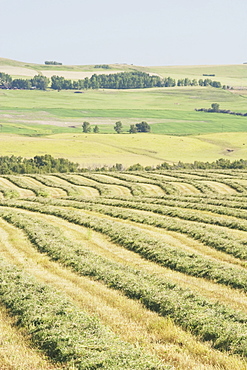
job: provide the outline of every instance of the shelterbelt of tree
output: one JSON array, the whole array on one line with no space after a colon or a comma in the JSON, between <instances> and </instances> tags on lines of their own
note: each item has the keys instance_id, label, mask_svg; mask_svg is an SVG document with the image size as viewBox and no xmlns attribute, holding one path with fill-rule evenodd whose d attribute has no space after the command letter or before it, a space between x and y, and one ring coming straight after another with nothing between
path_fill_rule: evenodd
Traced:
<instances>
[{"instance_id":1,"label":"shelterbelt of tree","mask_svg":"<svg viewBox=\"0 0 247 370\"><path fill-rule=\"evenodd\" d=\"M29 159L18 156L0 156L0 174L4 175L19 174L61 173L78 172L96 172L106 170L105 166L92 169L88 168L80 168L79 164L70 161L64 158L55 158L48 154L44 155L37 155ZM166 162L156 166L143 166L138 163L130 166L125 170L130 171L142 171L149 172L155 170L168 170L191 169L247 169L247 160L242 159L233 161L222 158L210 163L206 162L194 161L194 163L186 163L180 162L172 165ZM123 171L124 169L122 164L118 163L106 169L111 172L118 171Z\"/></svg>"},{"instance_id":2,"label":"shelterbelt of tree","mask_svg":"<svg viewBox=\"0 0 247 370\"><path fill-rule=\"evenodd\" d=\"M51 78L51 86L50 81L46 76L40 75L36 75L31 79L25 79L21 78L13 79L10 75L0 71L0 88L5 89L21 89L28 90L33 89L46 90L49 85L52 90L72 90L93 89L97 89L101 88L106 89L133 89L140 88L163 87L186 86L211 86L217 88L222 88L220 81L214 81L208 78L204 79L194 79L186 78L175 80L174 78L168 77L163 78L157 75L147 73L138 71L133 71L131 72L123 72L107 74L93 74L90 78L86 77L82 79L75 80L67 79L63 77L54 75ZM223 86L226 90L228 86Z\"/></svg>"}]
</instances>

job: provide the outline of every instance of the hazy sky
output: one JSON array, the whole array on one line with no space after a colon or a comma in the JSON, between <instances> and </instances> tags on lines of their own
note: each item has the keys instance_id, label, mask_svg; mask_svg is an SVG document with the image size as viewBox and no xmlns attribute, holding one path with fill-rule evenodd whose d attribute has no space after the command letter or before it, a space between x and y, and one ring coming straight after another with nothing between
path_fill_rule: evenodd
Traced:
<instances>
[{"instance_id":1,"label":"hazy sky","mask_svg":"<svg viewBox=\"0 0 247 370\"><path fill-rule=\"evenodd\" d=\"M8 58L26 62L42 63L46 60L54 60L67 64L131 63L137 65L182 65L205 64L240 64L247 61L247 0L97 0L0 0L0 57Z\"/></svg>"}]
</instances>

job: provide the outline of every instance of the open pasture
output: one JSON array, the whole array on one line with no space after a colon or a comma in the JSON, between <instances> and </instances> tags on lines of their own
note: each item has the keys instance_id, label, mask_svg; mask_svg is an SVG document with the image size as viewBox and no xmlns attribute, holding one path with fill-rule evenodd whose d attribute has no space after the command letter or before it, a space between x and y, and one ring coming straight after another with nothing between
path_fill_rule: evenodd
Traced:
<instances>
[{"instance_id":1,"label":"open pasture","mask_svg":"<svg viewBox=\"0 0 247 370\"><path fill-rule=\"evenodd\" d=\"M247 135L244 133L224 133L184 136L145 134L110 134L106 135L96 134L84 134L79 132L72 134L68 133L51 135L38 137L30 137L11 134L10 135L4 134L0 135L1 155L11 156L12 155L30 158L36 155L42 155L49 154L57 158L66 158L74 162L79 163L81 167L92 167L112 166L120 162L125 168L131 165L138 163L144 166L151 166L160 164L164 162L175 163L179 161L187 162L202 161L207 161L211 162L220 158L224 158L232 160L246 158L247 154Z\"/></svg>"},{"instance_id":2,"label":"open pasture","mask_svg":"<svg viewBox=\"0 0 247 370\"><path fill-rule=\"evenodd\" d=\"M219 103L221 109L229 109L236 112L246 112L246 97L229 91L206 87L177 87L175 88L161 88L129 90L90 90L84 91L80 94L76 94L72 91L44 91L4 90L0 91L0 121L2 133L15 133L23 135L47 135L58 132L81 132L81 126L84 121L88 121L92 125L99 125L100 133L114 133L114 123L120 120L123 124L123 132L127 133L131 124L143 121L147 121L151 126L151 132L159 134L186 135L222 132L242 132L246 130L246 117L235 116L227 114L196 112L195 108L210 108L212 103Z\"/></svg>"},{"instance_id":3,"label":"open pasture","mask_svg":"<svg viewBox=\"0 0 247 370\"><path fill-rule=\"evenodd\" d=\"M173 369L220 370L247 369L246 337L247 333L247 257L246 248L247 226L247 171L173 171L127 172L92 172L64 174L45 174L0 176L0 257L0 316L5 318L1 330L0 367L6 369L38 368L43 369L94 369L98 366L103 369L164 370ZM21 343L19 356L12 357L17 340Z\"/></svg>"}]
</instances>

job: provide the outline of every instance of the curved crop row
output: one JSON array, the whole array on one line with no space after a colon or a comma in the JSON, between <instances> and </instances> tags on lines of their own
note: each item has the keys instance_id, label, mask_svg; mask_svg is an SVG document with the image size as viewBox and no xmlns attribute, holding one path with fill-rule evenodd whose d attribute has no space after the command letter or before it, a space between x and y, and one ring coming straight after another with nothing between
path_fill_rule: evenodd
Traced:
<instances>
[{"instance_id":1,"label":"curved crop row","mask_svg":"<svg viewBox=\"0 0 247 370\"><path fill-rule=\"evenodd\" d=\"M215 261L207 257L203 257L194 253L183 251L159 241L159 237L154 237L144 234L134 227L121 224L117 221L104 219L79 212L52 206L38 205L31 202L17 202L13 203L1 202L2 205L7 205L30 210L37 212L54 215L65 219L71 222L85 226L93 229L109 236L111 240L128 249L138 253L145 258L151 260L171 269L182 272L189 275L197 277L202 277L213 281L219 283L247 291L247 271L237 267L232 267L224 263Z\"/></svg>"},{"instance_id":2,"label":"curved crop row","mask_svg":"<svg viewBox=\"0 0 247 370\"><path fill-rule=\"evenodd\" d=\"M246 243L235 238L226 232L222 233L218 230L216 230L211 227L199 222L193 222L185 220L179 220L175 218L170 213L169 216L148 215L150 214L139 213L131 209L139 207L121 208L120 204L114 206L108 205L103 201L101 205L101 199L98 201L92 202L82 199L79 201L63 200L49 201L49 204L57 206L72 207L87 210L99 212L116 218L125 219L140 223L154 226L168 230L186 234L194 239L199 240L206 245L234 256L235 257L244 260L247 258ZM34 201L42 203L42 199L38 200L34 199ZM227 226L224 222L222 226Z\"/></svg>"},{"instance_id":3,"label":"curved crop row","mask_svg":"<svg viewBox=\"0 0 247 370\"><path fill-rule=\"evenodd\" d=\"M100 199L93 201L81 199L82 202L90 203L94 204L94 203L126 208L134 209L156 213L161 215L173 217L177 217L184 220L192 221L225 227L232 229L236 229L244 231L247 231L247 223L246 221L231 219L224 218L219 215L213 215L197 212L197 210L203 210L210 211L210 207L201 207L203 206L195 207L184 207L176 202L175 206L171 205L166 205L165 202L160 203L152 204L147 201L142 203L130 202L127 200L104 199ZM246 220L246 216L247 216L245 212L240 212L233 214L227 214L227 215L240 218ZM189 208L193 209L192 211L188 211ZM212 213L217 213L216 210ZM226 215L226 212L223 213ZM183 209L180 208L187 208Z\"/></svg>"},{"instance_id":4,"label":"curved crop row","mask_svg":"<svg viewBox=\"0 0 247 370\"><path fill-rule=\"evenodd\" d=\"M178 324L197 335L204 341L210 341L214 347L221 350L225 350L247 356L247 317L223 306L217 303L210 303L189 291L182 289L177 286L166 281L160 277L158 278L151 275L117 263L110 262L104 258L99 256L92 252L84 249L81 244L74 243L64 237L57 228L52 227L40 220L12 210L13 211L3 211L1 216L8 221L21 228L26 232L30 239L42 253L46 253L54 259L71 268L80 274L88 276L101 281L110 287L120 290L129 297L135 299L139 299L146 307L159 313L164 316L171 316ZM145 369L145 367L140 367L140 369Z\"/></svg>"},{"instance_id":5,"label":"curved crop row","mask_svg":"<svg viewBox=\"0 0 247 370\"><path fill-rule=\"evenodd\" d=\"M86 370L92 370L101 369L114 370L119 369L154 370L163 368L153 359L132 346L121 341L97 320L74 306L61 295L46 285L39 283L28 275L23 273L18 269L0 260L0 299L17 319L18 325L26 329L35 345L41 349L54 361L67 364L75 369Z\"/></svg>"},{"instance_id":6,"label":"curved crop row","mask_svg":"<svg viewBox=\"0 0 247 370\"><path fill-rule=\"evenodd\" d=\"M22 177L18 177L10 175L5 175L4 177L17 186L23 189L25 189L33 191L36 196L48 197L50 195L47 191L47 190L41 187L36 186L32 185L28 185L25 181L25 179L22 175Z\"/></svg>"}]
</instances>

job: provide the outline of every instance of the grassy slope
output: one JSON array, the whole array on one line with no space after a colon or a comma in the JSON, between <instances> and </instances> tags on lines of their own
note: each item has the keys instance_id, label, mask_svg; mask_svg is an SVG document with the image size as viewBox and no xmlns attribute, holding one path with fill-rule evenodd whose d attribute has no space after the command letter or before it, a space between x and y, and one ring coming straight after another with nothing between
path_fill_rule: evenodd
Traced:
<instances>
[{"instance_id":1,"label":"grassy slope","mask_svg":"<svg viewBox=\"0 0 247 370\"><path fill-rule=\"evenodd\" d=\"M232 86L242 87L247 85L247 65L228 65L192 66L185 66L153 67L149 67L151 71L155 72L159 74L164 77L168 75L176 79L183 77L188 77L191 79L195 78L198 79L210 78L210 79L219 81L223 84L227 85ZM205 74L215 74L215 77L207 77L202 75Z\"/></svg>"},{"instance_id":2,"label":"grassy slope","mask_svg":"<svg viewBox=\"0 0 247 370\"><path fill-rule=\"evenodd\" d=\"M111 134L107 135L93 134L59 134L46 137L37 138L33 137L25 137L14 135L0 135L1 155L19 155L25 157L31 157L35 155L42 155L48 153L56 157L64 157L77 162L83 166L94 165L112 165L116 163L121 163L128 166L134 163L140 163L144 165L156 165L164 161L175 162L180 161L192 162L195 160L208 161L212 161L222 157L233 159L247 158L247 134L235 133L230 134L225 133L183 137L149 134L127 135L121 135ZM228 153L227 149L235 150Z\"/></svg>"},{"instance_id":3,"label":"grassy slope","mask_svg":"<svg viewBox=\"0 0 247 370\"><path fill-rule=\"evenodd\" d=\"M114 70L118 71L121 70L139 70L158 74L165 77L169 76L177 79L186 77L199 79L204 78L203 74L215 74L215 77L208 77L220 81L224 84L232 86L247 86L247 65L218 65L202 66L204 65L196 66L153 66L147 67L122 64L110 64L111 69L108 71ZM77 72L92 72L107 71L107 70L99 68L95 68L91 65L70 65L54 66L50 65L21 62L4 58L0 58L0 69L10 66L16 68L23 69L21 74L26 73L29 77L29 73L26 69L32 70L35 72L45 73L47 71L55 71L61 73L70 71Z\"/></svg>"}]
</instances>

